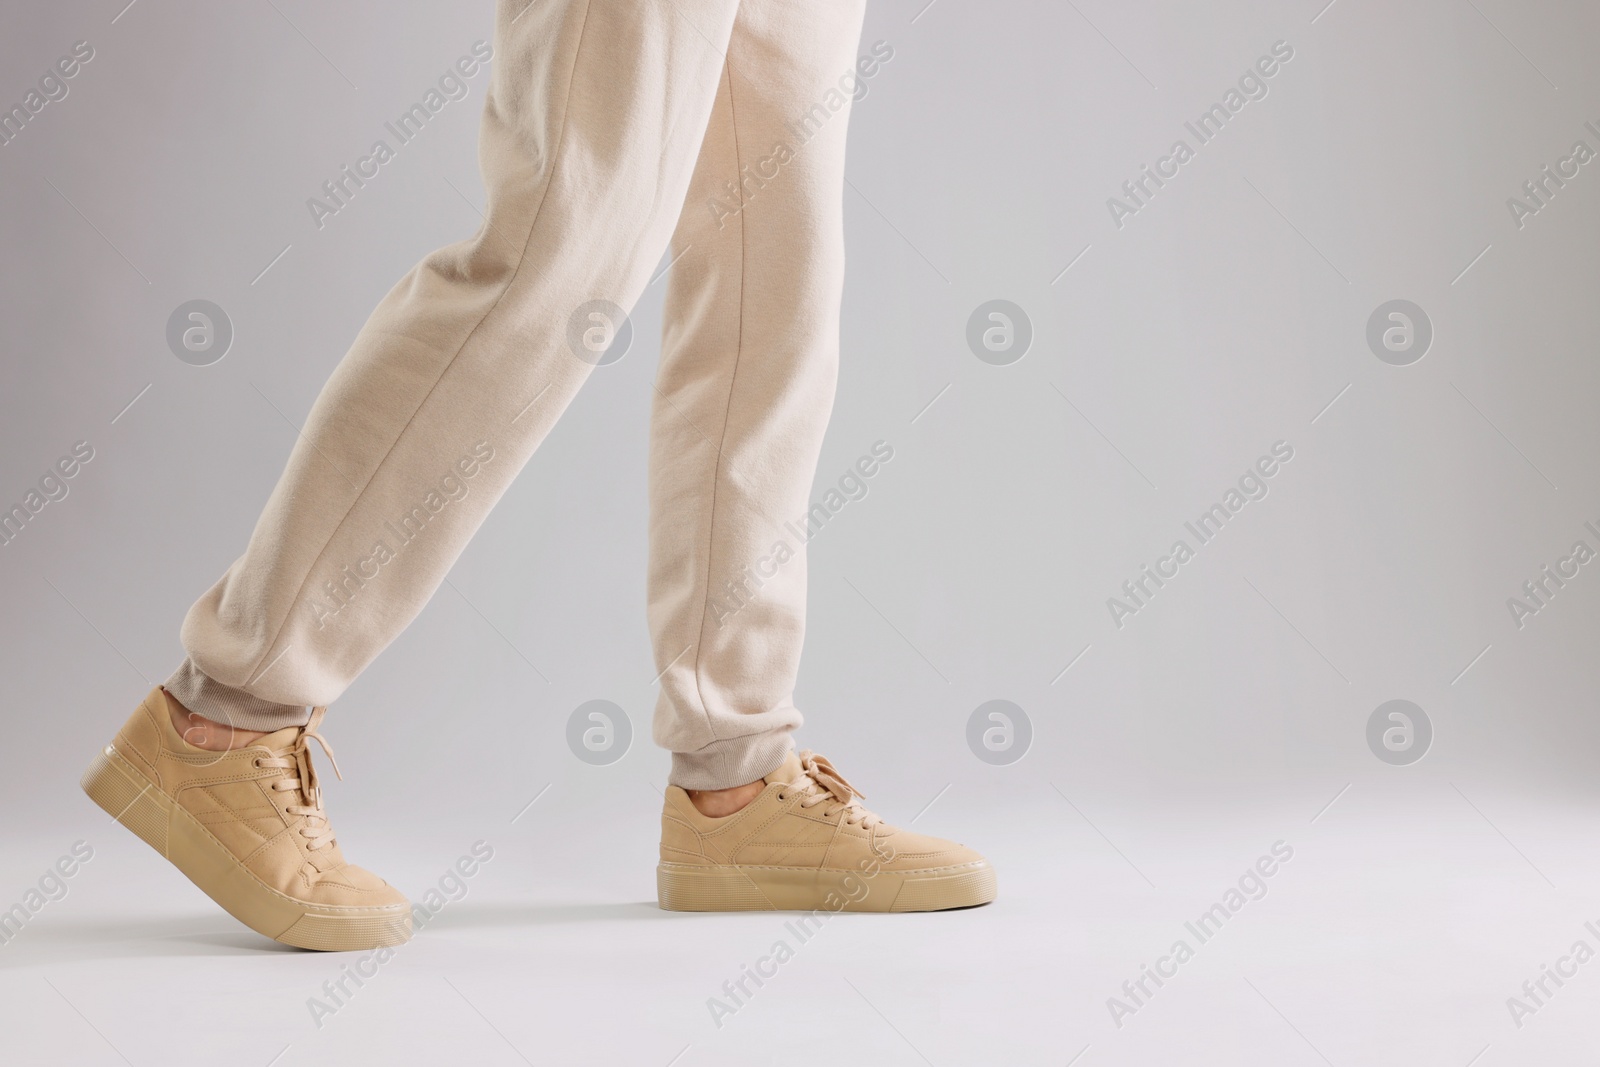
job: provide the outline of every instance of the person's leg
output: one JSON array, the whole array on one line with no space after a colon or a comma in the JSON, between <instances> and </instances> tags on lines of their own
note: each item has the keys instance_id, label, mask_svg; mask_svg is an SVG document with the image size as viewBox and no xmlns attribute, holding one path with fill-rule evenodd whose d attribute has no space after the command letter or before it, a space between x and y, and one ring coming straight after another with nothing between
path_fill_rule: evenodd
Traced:
<instances>
[{"instance_id":1,"label":"person's leg","mask_svg":"<svg viewBox=\"0 0 1600 1067\"><path fill-rule=\"evenodd\" d=\"M737 0L503 0L497 15L493 76L482 124L480 155L489 201L487 222L476 238L433 253L387 294L324 389L243 554L189 612L181 634L189 657L165 687L153 690L83 776L84 790L234 915L266 936L303 947L353 949L396 943L411 935L410 905L379 877L346 863L323 810L309 747L324 707L417 615L479 524L573 396L596 356L568 339L592 326L583 306L597 300L630 307L669 244L716 93Z\"/></svg>"},{"instance_id":2,"label":"person's leg","mask_svg":"<svg viewBox=\"0 0 1600 1067\"><path fill-rule=\"evenodd\" d=\"M792 699L804 633L806 584L805 547L799 536L836 383L844 260L842 209L846 132L865 0L821 0L815 3L743 0L735 24L712 118L676 232L662 356L652 417L649 613L661 687L654 720L654 740L673 751L672 784L694 790L720 790L755 782L783 763L801 716Z\"/></svg>"},{"instance_id":3,"label":"person's leg","mask_svg":"<svg viewBox=\"0 0 1600 1067\"><path fill-rule=\"evenodd\" d=\"M721 86L674 242L675 261L652 425L650 619L662 687L656 710L655 739L674 753L664 801L658 885L659 905L674 910L814 909L876 911L938 910L986 903L996 896L996 872L980 854L955 843L894 828L860 805L859 794L820 756L792 751L791 733L802 721L792 697L804 633L806 583L804 534L808 497L835 387L843 264L842 203L847 112L861 75L893 52L856 57L863 0L742 0Z\"/></svg>"},{"instance_id":4,"label":"person's leg","mask_svg":"<svg viewBox=\"0 0 1600 1067\"><path fill-rule=\"evenodd\" d=\"M631 307L670 240L714 97L737 0L537 0L504 0L498 10L492 80L482 122L480 156L489 202L486 225L473 239L432 253L392 289L373 314L319 398L244 553L188 613L181 635L189 657L166 686L191 711L241 727L269 730L304 721L306 705L328 705L419 613L492 506L564 410L592 367L569 346L569 324L581 305L600 299Z\"/></svg>"}]
</instances>

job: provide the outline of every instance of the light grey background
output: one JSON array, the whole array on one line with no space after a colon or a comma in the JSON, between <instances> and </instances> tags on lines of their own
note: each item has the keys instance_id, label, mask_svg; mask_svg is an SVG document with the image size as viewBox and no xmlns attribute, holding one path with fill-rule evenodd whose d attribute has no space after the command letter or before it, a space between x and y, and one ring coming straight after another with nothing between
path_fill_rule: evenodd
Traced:
<instances>
[{"instance_id":1,"label":"light grey background","mask_svg":"<svg viewBox=\"0 0 1600 1067\"><path fill-rule=\"evenodd\" d=\"M80 837L98 850L72 889L0 952L10 1062L249 1063L459 1057L498 1063L559 1049L561 1062L790 1063L821 1052L851 1062L1099 1063L1537 1063L1591 1051L1600 973L1581 972L1519 1030L1504 1002L1597 919L1595 648L1600 565L1590 564L1519 630L1505 602L1600 523L1596 270L1600 163L1590 164L1519 230L1505 202L1600 123L1591 5L1474 0L1158 3L902 0L872 4L863 41L895 48L852 116L843 371L816 492L882 439L895 457L813 543L801 743L828 753L889 818L984 848L1002 871L1001 902L961 915L855 922L802 954L749 1010L717 1030L703 1002L781 933L781 917L663 917L649 908L662 754L647 744L654 672L643 619L645 438L663 286L646 291L627 358L600 368L416 624L341 700L327 723L347 778L329 797L347 851L417 895L479 837L499 850L478 887L321 1031L303 1006L339 960L270 952L91 807L75 778L140 697L176 665L181 614L240 551L316 393L376 301L419 257L479 225L475 138L485 74L319 231L304 203L491 29L490 3L76 1L11 9L0 43L0 102L8 105L79 39L96 55L0 156L1 503L8 506L78 440L96 457L0 556L7 768L0 909ZM1270 891L1119 1030L1105 1003L1278 838L1297 849ZM1118 629L1105 604L1280 439L1295 457L1139 614ZM1120 229L1106 205L1280 39L1295 49L1267 88ZM590 699L613 700L633 717L634 748L609 767L581 764L565 746L567 716ZM166 349L168 314L196 297L226 309L236 337L220 363L194 368ZM967 749L967 716L992 699L1014 700L1032 718L1033 746L1019 762L992 767ZM991 298L1024 307L1035 338L1020 362L991 367L966 348L967 317ZM1410 367L1381 363L1364 340L1371 311L1401 297L1428 312L1433 347ZM1425 709L1435 737L1421 762L1391 767L1366 748L1371 711L1397 697ZM145 1013L177 1017L149 975L200 998L193 1031L163 1038Z\"/></svg>"}]
</instances>

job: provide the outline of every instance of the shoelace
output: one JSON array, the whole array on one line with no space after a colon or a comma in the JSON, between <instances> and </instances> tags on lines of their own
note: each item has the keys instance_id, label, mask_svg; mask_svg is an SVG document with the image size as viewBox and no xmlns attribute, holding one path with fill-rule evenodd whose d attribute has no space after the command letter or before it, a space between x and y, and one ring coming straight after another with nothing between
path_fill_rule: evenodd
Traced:
<instances>
[{"instance_id":1,"label":"shoelace","mask_svg":"<svg viewBox=\"0 0 1600 1067\"><path fill-rule=\"evenodd\" d=\"M883 821L879 816L862 806L860 802L865 796L844 779L827 759L809 750L799 753L802 775L794 781L785 784L784 788L804 797L800 806L810 808L829 801L842 805L843 820L872 830ZM824 814L831 814L840 808L831 808Z\"/></svg>"},{"instance_id":2,"label":"shoelace","mask_svg":"<svg viewBox=\"0 0 1600 1067\"><path fill-rule=\"evenodd\" d=\"M316 730L326 712L325 706L312 709L311 719L300 731L287 756L261 757L256 759L255 766L263 768L294 769L298 776L281 778L274 782L272 788L277 791L299 790L305 803L285 806L288 814L306 816L299 833L309 841L308 848L313 851L334 843L333 830L323 808L320 788L308 744L314 738L322 747L338 777L342 779L331 745Z\"/></svg>"}]
</instances>

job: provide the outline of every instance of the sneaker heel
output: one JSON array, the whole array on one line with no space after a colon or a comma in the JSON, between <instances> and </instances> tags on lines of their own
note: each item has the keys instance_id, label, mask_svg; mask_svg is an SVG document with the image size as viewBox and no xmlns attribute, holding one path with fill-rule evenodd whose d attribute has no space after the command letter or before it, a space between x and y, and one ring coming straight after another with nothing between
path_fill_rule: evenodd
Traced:
<instances>
[{"instance_id":1,"label":"sneaker heel","mask_svg":"<svg viewBox=\"0 0 1600 1067\"><path fill-rule=\"evenodd\" d=\"M775 910L774 905L748 877L686 865L658 865L658 901L660 909L680 911L725 911L740 910L763 911Z\"/></svg>"},{"instance_id":2,"label":"sneaker heel","mask_svg":"<svg viewBox=\"0 0 1600 1067\"><path fill-rule=\"evenodd\" d=\"M167 815L154 795L156 787L147 780L140 783L117 765L121 760L108 745L93 761L82 777L80 784L86 794L115 820L128 828L163 855L167 854Z\"/></svg>"}]
</instances>

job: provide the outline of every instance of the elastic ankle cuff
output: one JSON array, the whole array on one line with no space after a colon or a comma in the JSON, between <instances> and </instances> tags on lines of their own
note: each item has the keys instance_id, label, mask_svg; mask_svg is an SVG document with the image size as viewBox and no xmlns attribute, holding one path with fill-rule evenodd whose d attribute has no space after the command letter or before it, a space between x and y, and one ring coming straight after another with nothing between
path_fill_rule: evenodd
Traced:
<instances>
[{"instance_id":1,"label":"elastic ankle cuff","mask_svg":"<svg viewBox=\"0 0 1600 1067\"><path fill-rule=\"evenodd\" d=\"M293 726L304 726L310 719L309 707L278 704L257 698L242 690L222 684L203 673L189 657L182 664L164 684L164 688L189 711L210 720L244 730L271 732Z\"/></svg>"},{"instance_id":2,"label":"elastic ankle cuff","mask_svg":"<svg viewBox=\"0 0 1600 1067\"><path fill-rule=\"evenodd\" d=\"M684 789L713 790L733 788L760 780L781 766L793 748L791 732L786 729L778 732L717 741L695 752L673 752L669 783Z\"/></svg>"}]
</instances>

